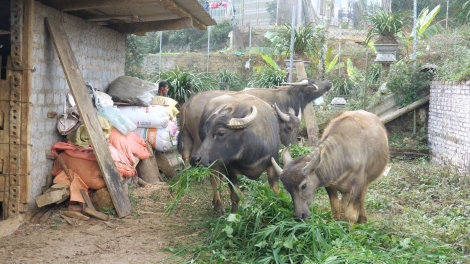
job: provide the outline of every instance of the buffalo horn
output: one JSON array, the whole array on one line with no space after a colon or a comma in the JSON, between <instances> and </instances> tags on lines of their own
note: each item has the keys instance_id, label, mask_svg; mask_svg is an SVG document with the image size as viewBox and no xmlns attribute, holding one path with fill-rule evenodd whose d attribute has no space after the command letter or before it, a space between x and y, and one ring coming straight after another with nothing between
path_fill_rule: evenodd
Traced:
<instances>
[{"instance_id":1,"label":"buffalo horn","mask_svg":"<svg viewBox=\"0 0 470 264\"><path fill-rule=\"evenodd\" d=\"M281 111L278 107L276 103L275 104L274 103L275 107L275 108L278 115L281 120L285 123L289 122L290 120L290 119L289 115L286 114Z\"/></svg>"},{"instance_id":2,"label":"buffalo horn","mask_svg":"<svg viewBox=\"0 0 470 264\"><path fill-rule=\"evenodd\" d=\"M290 147L286 147L283 153L282 154L282 158L284 166L288 164L292 161L292 158L290 152Z\"/></svg>"},{"instance_id":3,"label":"buffalo horn","mask_svg":"<svg viewBox=\"0 0 470 264\"><path fill-rule=\"evenodd\" d=\"M300 122L302 115L302 110L300 106L299 108L299 113L298 118Z\"/></svg>"},{"instance_id":4,"label":"buffalo horn","mask_svg":"<svg viewBox=\"0 0 470 264\"><path fill-rule=\"evenodd\" d=\"M279 176L281 175L283 171L277 163L273 157L271 157L271 161L274 169L278 175Z\"/></svg>"},{"instance_id":5,"label":"buffalo horn","mask_svg":"<svg viewBox=\"0 0 470 264\"><path fill-rule=\"evenodd\" d=\"M296 83L282 83L285 85L299 86L306 85L308 84L308 80L306 79L305 79L301 81ZM319 88L317 87L316 87L317 89Z\"/></svg>"},{"instance_id":6,"label":"buffalo horn","mask_svg":"<svg viewBox=\"0 0 470 264\"><path fill-rule=\"evenodd\" d=\"M228 127L231 129L241 129L246 127L254 120L257 115L257 108L254 106L252 106L252 112L248 115L246 117L240 118L232 118L229 120Z\"/></svg>"}]
</instances>

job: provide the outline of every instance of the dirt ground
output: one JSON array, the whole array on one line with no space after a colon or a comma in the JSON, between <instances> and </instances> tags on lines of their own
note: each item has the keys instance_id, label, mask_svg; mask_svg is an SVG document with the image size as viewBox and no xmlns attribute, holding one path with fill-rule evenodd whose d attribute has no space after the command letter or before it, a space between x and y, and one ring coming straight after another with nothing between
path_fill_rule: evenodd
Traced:
<instances>
[{"instance_id":1,"label":"dirt ground","mask_svg":"<svg viewBox=\"0 0 470 264\"><path fill-rule=\"evenodd\" d=\"M51 217L43 224L26 223L9 236L0 239L0 263L154 263L181 263L182 259L177 259L169 252L163 249L181 244L196 236L200 232L190 222L197 220L187 216L182 216L177 212L169 216L164 213L166 201L172 198L167 184L161 184L137 188L130 190L131 203L135 203L132 214L124 218L113 217L107 222L93 218L87 221L73 219L72 225L68 223L60 216L62 210L67 210L65 205L55 207Z\"/></svg>"}]
</instances>

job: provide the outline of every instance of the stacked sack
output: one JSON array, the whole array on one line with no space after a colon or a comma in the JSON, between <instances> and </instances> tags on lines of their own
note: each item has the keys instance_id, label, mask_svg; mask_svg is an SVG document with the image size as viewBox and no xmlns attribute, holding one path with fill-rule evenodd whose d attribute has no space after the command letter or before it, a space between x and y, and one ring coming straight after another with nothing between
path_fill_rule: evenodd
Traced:
<instances>
[{"instance_id":1,"label":"stacked sack","mask_svg":"<svg viewBox=\"0 0 470 264\"><path fill-rule=\"evenodd\" d=\"M176 115L179 113L176 107L177 102L171 98L159 96L154 96L158 91L156 84L146 82L136 78L125 76L121 76L114 81L109 85L108 92L114 102L130 104L132 106L118 106L120 114L128 118L137 128L132 131L139 135L151 145L153 149L163 152L169 151L176 145L176 141L178 130L176 123Z\"/></svg>"}]
</instances>

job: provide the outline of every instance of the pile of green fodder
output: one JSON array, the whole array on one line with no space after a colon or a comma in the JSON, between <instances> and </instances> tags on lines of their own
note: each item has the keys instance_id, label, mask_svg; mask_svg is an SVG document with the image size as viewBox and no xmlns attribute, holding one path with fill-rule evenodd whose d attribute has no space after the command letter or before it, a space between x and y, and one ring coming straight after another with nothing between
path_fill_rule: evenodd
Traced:
<instances>
[{"instance_id":1,"label":"pile of green fodder","mask_svg":"<svg viewBox=\"0 0 470 264\"><path fill-rule=\"evenodd\" d=\"M459 260L463 256L454 249L445 245L430 241L422 242L419 237L401 236L386 231L375 222L356 225L350 230L347 222L334 221L329 210L312 207L312 217L305 221L295 221L292 216L293 208L290 196L283 188L278 196L271 190L265 180L258 181L246 180L241 180L241 187L244 192L248 192L237 214L231 214L208 220L207 225L210 231L205 243L201 245L191 245L171 250L178 255L188 257L187 263L443 263ZM326 193L323 189L320 193L321 199L327 199Z\"/></svg>"}]
</instances>

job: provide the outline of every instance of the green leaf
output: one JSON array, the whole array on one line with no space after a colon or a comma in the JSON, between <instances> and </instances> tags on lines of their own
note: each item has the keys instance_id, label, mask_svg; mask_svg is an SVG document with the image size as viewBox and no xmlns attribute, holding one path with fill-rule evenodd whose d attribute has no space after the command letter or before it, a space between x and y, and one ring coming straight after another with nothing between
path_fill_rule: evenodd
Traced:
<instances>
[{"instance_id":1,"label":"green leaf","mask_svg":"<svg viewBox=\"0 0 470 264\"><path fill-rule=\"evenodd\" d=\"M239 222L240 220L239 218L241 217L237 214L232 214L232 213L227 217L227 221L230 222Z\"/></svg>"},{"instance_id":2,"label":"green leaf","mask_svg":"<svg viewBox=\"0 0 470 264\"><path fill-rule=\"evenodd\" d=\"M233 232L233 228L228 225L226 225L224 229L222 231L226 233L228 237L232 238L233 236L232 237Z\"/></svg>"}]
</instances>

